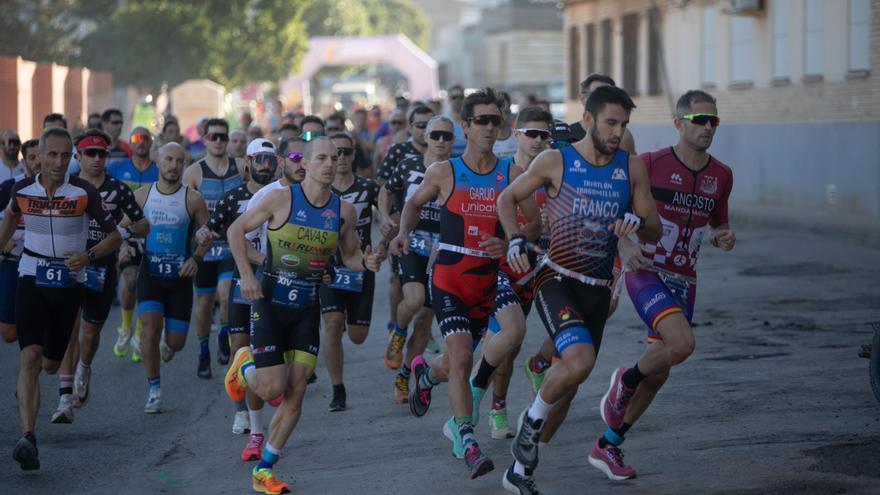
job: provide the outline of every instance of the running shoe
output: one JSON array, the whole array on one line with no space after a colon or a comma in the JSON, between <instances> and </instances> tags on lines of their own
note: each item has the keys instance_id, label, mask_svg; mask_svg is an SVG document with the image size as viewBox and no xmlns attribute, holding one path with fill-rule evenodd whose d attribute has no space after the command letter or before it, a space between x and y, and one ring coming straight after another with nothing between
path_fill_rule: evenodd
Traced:
<instances>
[{"instance_id":1,"label":"running shoe","mask_svg":"<svg viewBox=\"0 0 880 495\"><path fill-rule=\"evenodd\" d=\"M129 352L129 343L132 337L132 329L125 329L121 326L117 328L118 335L117 340L113 347L114 355L120 358L124 358Z\"/></svg>"},{"instance_id":2,"label":"running shoe","mask_svg":"<svg viewBox=\"0 0 880 495\"><path fill-rule=\"evenodd\" d=\"M531 385L532 397L533 401L542 386L545 377L544 372L538 373L533 371L531 365L533 361L534 357L528 357L525 363L525 373Z\"/></svg>"},{"instance_id":3,"label":"running shoe","mask_svg":"<svg viewBox=\"0 0 880 495\"><path fill-rule=\"evenodd\" d=\"M31 434L21 436L18 440L13 451L13 459L19 463L22 470L36 470L40 469L40 461L35 437Z\"/></svg>"},{"instance_id":4,"label":"running shoe","mask_svg":"<svg viewBox=\"0 0 880 495\"><path fill-rule=\"evenodd\" d=\"M491 409L488 415L490 423L491 438L498 440L509 439L514 437L515 433L512 427L509 423L506 408L501 409Z\"/></svg>"},{"instance_id":5,"label":"running shoe","mask_svg":"<svg viewBox=\"0 0 880 495\"><path fill-rule=\"evenodd\" d=\"M338 412L346 410L346 393L344 387L340 387L338 388L334 386L333 391L333 397L329 406L329 412Z\"/></svg>"},{"instance_id":6,"label":"running shoe","mask_svg":"<svg viewBox=\"0 0 880 495\"><path fill-rule=\"evenodd\" d=\"M255 433L257 434L250 434L246 446L241 454L241 458L242 462L258 461L261 457L262 449L264 441L264 436L261 434Z\"/></svg>"},{"instance_id":7,"label":"running shoe","mask_svg":"<svg viewBox=\"0 0 880 495\"><path fill-rule=\"evenodd\" d=\"M218 364L223 365L227 365L229 361L231 350L228 332L225 336L222 331L218 333L218 349L217 360Z\"/></svg>"},{"instance_id":8,"label":"running shoe","mask_svg":"<svg viewBox=\"0 0 880 495\"><path fill-rule=\"evenodd\" d=\"M131 361L137 363L141 362L141 357L140 338L137 334L133 334L130 340L131 356Z\"/></svg>"},{"instance_id":9,"label":"running shoe","mask_svg":"<svg viewBox=\"0 0 880 495\"><path fill-rule=\"evenodd\" d=\"M59 404L56 410L53 414L51 420L52 424L70 424L74 422L73 400L71 394L60 395Z\"/></svg>"},{"instance_id":10,"label":"running shoe","mask_svg":"<svg viewBox=\"0 0 880 495\"><path fill-rule=\"evenodd\" d=\"M623 462L623 454L620 448L608 443L604 449L599 447L599 441L597 440L588 459L589 463L604 473L609 479L617 481L628 479L635 478L637 474L635 470Z\"/></svg>"},{"instance_id":11,"label":"running shoe","mask_svg":"<svg viewBox=\"0 0 880 495\"><path fill-rule=\"evenodd\" d=\"M399 403L407 403L409 394L409 379L400 374L397 374L395 380L395 401Z\"/></svg>"},{"instance_id":12,"label":"running shoe","mask_svg":"<svg viewBox=\"0 0 880 495\"><path fill-rule=\"evenodd\" d=\"M517 433L514 440L511 444L511 451L514 458L529 469L536 469L538 462L538 444L541 431L544 425L544 421L539 419L535 420L528 417L528 409L527 407L519 417Z\"/></svg>"},{"instance_id":13,"label":"running shoe","mask_svg":"<svg viewBox=\"0 0 880 495\"><path fill-rule=\"evenodd\" d=\"M164 333L163 336L160 340L159 349L161 358L163 362L167 363L171 361L175 355L175 351L168 346L166 342L165 342Z\"/></svg>"},{"instance_id":14,"label":"running shoe","mask_svg":"<svg viewBox=\"0 0 880 495\"><path fill-rule=\"evenodd\" d=\"M250 424L248 412L247 410L243 411L237 411L234 415L234 420L232 428L232 433L237 435L250 433Z\"/></svg>"},{"instance_id":15,"label":"running shoe","mask_svg":"<svg viewBox=\"0 0 880 495\"><path fill-rule=\"evenodd\" d=\"M199 355L198 362L197 372L197 376L202 379L211 379L212 375L210 363L210 355L209 354L205 355Z\"/></svg>"},{"instance_id":16,"label":"running shoe","mask_svg":"<svg viewBox=\"0 0 880 495\"><path fill-rule=\"evenodd\" d=\"M509 466L502 478L502 486L508 491L521 495L539 495L539 492L532 478L519 475L515 473L515 462Z\"/></svg>"},{"instance_id":17,"label":"running shoe","mask_svg":"<svg viewBox=\"0 0 880 495\"><path fill-rule=\"evenodd\" d=\"M446 422L445 422L442 430L445 437L452 442L452 456L459 459L464 459L464 450L459 431L458 426L454 421L454 417L452 417Z\"/></svg>"},{"instance_id":18,"label":"running shoe","mask_svg":"<svg viewBox=\"0 0 880 495\"><path fill-rule=\"evenodd\" d=\"M626 410L630 401L636 390L628 387L623 383L622 377L629 368L619 367L612 375L608 391L604 395L600 404L600 412L603 420L610 428L619 428L623 423Z\"/></svg>"},{"instance_id":19,"label":"running shoe","mask_svg":"<svg viewBox=\"0 0 880 495\"><path fill-rule=\"evenodd\" d=\"M89 389L91 368L84 368L77 366L74 379L73 394L74 399L73 402L74 407L82 407L89 400Z\"/></svg>"},{"instance_id":20,"label":"running shoe","mask_svg":"<svg viewBox=\"0 0 880 495\"><path fill-rule=\"evenodd\" d=\"M268 495L276 495L290 493L289 485L279 481L271 470L267 468L259 469L255 467L252 472L252 486L254 491Z\"/></svg>"},{"instance_id":21,"label":"running shoe","mask_svg":"<svg viewBox=\"0 0 880 495\"><path fill-rule=\"evenodd\" d=\"M406 340L406 336L392 332L389 338L389 341L385 351L383 359L386 366L390 369L398 369L401 365L403 361L403 350Z\"/></svg>"},{"instance_id":22,"label":"running shoe","mask_svg":"<svg viewBox=\"0 0 880 495\"><path fill-rule=\"evenodd\" d=\"M243 365L253 361L253 356L250 346L244 346L237 351L228 369L224 379L226 392L233 402L238 402L244 399L245 393L247 386L246 380L241 370Z\"/></svg>"},{"instance_id":23,"label":"running shoe","mask_svg":"<svg viewBox=\"0 0 880 495\"><path fill-rule=\"evenodd\" d=\"M157 414L162 412L162 403L161 394L158 392L152 392L152 390L149 394L148 399L144 407L144 412L147 414Z\"/></svg>"},{"instance_id":24,"label":"running shoe","mask_svg":"<svg viewBox=\"0 0 880 495\"><path fill-rule=\"evenodd\" d=\"M474 479L490 472L494 469L494 463L487 455L483 453L477 443L474 442L466 449L464 454L466 465L469 471L469 478Z\"/></svg>"},{"instance_id":25,"label":"running shoe","mask_svg":"<svg viewBox=\"0 0 880 495\"><path fill-rule=\"evenodd\" d=\"M486 392L486 389L477 387L473 385L473 381L471 379L469 382L472 395L472 416L473 426L475 427L478 425L480 405L483 398Z\"/></svg>"},{"instance_id":26,"label":"running shoe","mask_svg":"<svg viewBox=\"0 0 880 495\"><path fill-rule=\"evenodd\" d=\"M441 352L441 348L439 343L432 337L431 337L428 341L426 345L426 350L434 354L438 354Z\"/></svg>"},{"instance_id":27,"label":"running shoe","mask_svg":"<svg viewBox=\"0 0 880 495\"><path fill-rule=\"evenodd\" d=\"M411 412L415 417L420 417L426 414L431 403L431 388L423 389L420 384L420 379L423 374L427 372L428 366L426 362L422 356L416 356L411 363L411 367L415 381L415 386L410 390L409 403Z\"/></svg>"}]
</instances>

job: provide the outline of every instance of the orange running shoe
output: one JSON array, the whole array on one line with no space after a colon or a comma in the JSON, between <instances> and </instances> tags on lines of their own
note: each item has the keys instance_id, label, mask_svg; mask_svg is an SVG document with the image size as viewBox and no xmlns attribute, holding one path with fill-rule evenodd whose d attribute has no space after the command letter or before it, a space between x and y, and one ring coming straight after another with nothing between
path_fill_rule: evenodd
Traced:
<instances>
[{"instance_id":1,"label":"orange running shoe","mask_svg":"<svg viewBox=\"0 0 880 495\"><path fill-rule=\"evenodd\" d=\"M253 362L253 355L250 346L244 346L237 351L229 367L225 376L225 388L228 395L234 402L238 402L244 399L247 386L246 380L241 370L245 364Z\"/></svg>"},{"instance_id":2,"label":"orange running shoe","mask_svg":"<svg viewBox=\"0 0 880 495\"><path fill-rule=\"evenodd\" d=\"M404 404L408 403L409 389L409 379L397 373L395 380L395 402Z\"/></svg>"},{"instance_id":3,"label":"orange running shoe","mask_svg":"<svg viewBox=\"0 0 880 495\"><path fill-rule=\"evenodd\" d=\"M271 470L267 468L259 469L255 467L252 473L252 486L254 491L268 495L276 495L290 493L289 486L285 483L279 481Z\"/></svg>"},{"instance_id":4,"label":"orange running shoe","mask_svg":"<svg viewBox=\"0 0 880 495\"><path fill-rule=\"evenodd\" d=\"M397 369L401 366L403 359L403 353L402 351L406 341L406 335L399 335L395 332L392 332L390 336L388 345L384 354L384 362L387 367L391 369Z\"/></svg>"}]
</instances>

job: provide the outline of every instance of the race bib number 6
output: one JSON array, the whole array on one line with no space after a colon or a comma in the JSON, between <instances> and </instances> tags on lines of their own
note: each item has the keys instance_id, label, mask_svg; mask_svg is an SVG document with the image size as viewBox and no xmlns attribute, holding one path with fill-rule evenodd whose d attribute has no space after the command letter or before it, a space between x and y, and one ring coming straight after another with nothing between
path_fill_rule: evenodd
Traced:
<instances>
[{"instance_id":1,"label":"race bib number 6","mask_svg":"<svg viewBox=\"0 0 880 495\"><path fill-rule=\"evenodd\" d=\"M313 283L303 281L282 276L278 276L273 292L271 302L279 306L292 309L303 309L309 306L313 301L315 291Z\"/></svg>"}]
</instances>

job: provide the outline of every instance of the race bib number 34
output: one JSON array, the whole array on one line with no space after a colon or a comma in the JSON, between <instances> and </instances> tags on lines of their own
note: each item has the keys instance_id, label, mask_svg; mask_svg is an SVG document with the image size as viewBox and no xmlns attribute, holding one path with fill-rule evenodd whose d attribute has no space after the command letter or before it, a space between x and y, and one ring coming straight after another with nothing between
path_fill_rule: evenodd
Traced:
<instances>
[{"instance_id":1,"label":"race bib number 34","mask_svg":"<svg viewBox=\"0 0 880 495\"><path fill-rule=\"evenodd\" d=\"M38 287L59 288L68 288L73 287L75 283L72 277L70 270L64 262L54 260L38 259L36 270L36 284Z\"/></svg>"}]
</instances>

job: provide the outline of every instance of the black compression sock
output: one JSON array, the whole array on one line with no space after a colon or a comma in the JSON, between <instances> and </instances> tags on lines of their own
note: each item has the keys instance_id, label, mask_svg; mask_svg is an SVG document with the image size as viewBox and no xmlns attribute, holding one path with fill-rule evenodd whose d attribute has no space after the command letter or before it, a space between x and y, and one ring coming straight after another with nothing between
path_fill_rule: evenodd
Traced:
<instances>
[{"instance_id":1,"label":"black compression sock","mask_svg":"<svg viewBox=\"0 0 880 495\"><path fill-rule=\"evenodd\" d=\"M625 372L622 377L622 381L624 385L631 389L637 388L639 384L645 377L639 369L637 362L633 367Z\"/></svg>"},{"instance_id":2,"label":"black compression sock","mask_svg":"<svg viewBox=\"0 0 880 495\"><path fill-rule=\"evenodd\" d=\"M497 367L488 363L484 356L481 360L476 376L472 380L472 385L478 388L487 389L489 380Z\"/></svg>"}]
</instances>

